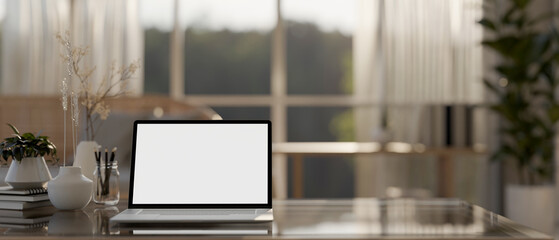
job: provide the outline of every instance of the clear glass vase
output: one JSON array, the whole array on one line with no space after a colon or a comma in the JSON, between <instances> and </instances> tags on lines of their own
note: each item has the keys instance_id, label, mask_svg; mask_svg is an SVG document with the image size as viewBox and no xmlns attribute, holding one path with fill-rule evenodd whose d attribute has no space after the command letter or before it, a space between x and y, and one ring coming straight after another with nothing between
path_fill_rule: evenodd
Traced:
<instances>
[{"instance_id":1,"label":"clear glass vase","mask_svg":"<svg viewBox=\"0 0 559 240\"><path fill-rule=\"evenodd\" d=\"M106 162L101 161L97 166L94 172L94 180L95 186L93 196L93 201L98 204L110 205L114 205L118 204L120 196L119 187L119 175L118 166L116 161L112 161Z\"/></svg>"}]
</instances>

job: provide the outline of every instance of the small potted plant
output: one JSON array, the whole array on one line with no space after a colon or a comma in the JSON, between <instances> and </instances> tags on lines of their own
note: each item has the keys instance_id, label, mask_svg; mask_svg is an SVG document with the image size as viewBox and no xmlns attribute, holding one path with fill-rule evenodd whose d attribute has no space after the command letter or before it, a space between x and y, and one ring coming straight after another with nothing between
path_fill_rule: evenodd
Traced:
<instances>
[{"instance_id":1,"label":"small potted plant","mask_svg":"<svg viewBox=\"0 0 559 240\"><path fill-rule=\"evenodd\" d=\"M14 132L13 136L6 138L0 144L0 149L2 153L2 157L6 162L11 158L12 161L5 179L5 182L14 188L18 189L41 188L52 178L43 156L51 156L54 161L56 161L56 146L49 140L47 136L35 135L31 133L25 133L21 134L15 126L7 124Z\"/></svg>"}]
</instances>

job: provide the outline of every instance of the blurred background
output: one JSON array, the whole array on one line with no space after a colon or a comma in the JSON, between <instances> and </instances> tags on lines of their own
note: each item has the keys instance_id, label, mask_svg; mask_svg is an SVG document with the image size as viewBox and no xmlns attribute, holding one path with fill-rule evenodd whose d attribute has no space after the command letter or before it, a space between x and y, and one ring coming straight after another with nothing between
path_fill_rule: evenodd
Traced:
<instances>
[{"instance_id":1,"label":"blurred background","mask_svg":"<svg viewBox=\"0 0 559 240\"><path fill-rule=\"evenodd\" d=\"M482 49L483 27L477 23L484 15L483 0L304 0L133 0L111 1L60 0L22 1L0 0L0 62L0 92L5 96L53 96L59 93L59 83L66 71L60 56L63 50L54 36L69 29L74 46L90 46L91 54L85 62L97 67L96 74L101 74L110 63L124 64L139 58L143 67L130 86L132 96L160 95L178 102L209 107L224 119L270 119L273 123L275 197L282 198L424 197L456 197L478 204L493 211L502 212L502 172L500 164L487 160L496 142L497 119L484 106L490 99L481 80L487 75L494 57ZM373 143L378 145L323 145L336 142Z\"/></svg>"}]
</instances>

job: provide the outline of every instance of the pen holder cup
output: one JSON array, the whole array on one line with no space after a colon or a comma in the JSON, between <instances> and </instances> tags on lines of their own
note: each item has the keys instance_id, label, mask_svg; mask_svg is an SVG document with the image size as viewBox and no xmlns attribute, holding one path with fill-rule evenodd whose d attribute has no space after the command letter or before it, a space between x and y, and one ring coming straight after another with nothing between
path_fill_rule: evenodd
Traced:
<instances>
[{"instance_id":1,"label":"pen holder cup","mask_svg":"<svg viewBox=\"0 0 559 240\"><path fill-rule=\"evenodd\" d=\"M119 187L119 175L118 166L116 161L107 162L105 163L101 161L98 163L94 172L94 184L93 201L98 204L109 205L114 205L118 204L120 196Z\"/></svg>"}]
</instances>

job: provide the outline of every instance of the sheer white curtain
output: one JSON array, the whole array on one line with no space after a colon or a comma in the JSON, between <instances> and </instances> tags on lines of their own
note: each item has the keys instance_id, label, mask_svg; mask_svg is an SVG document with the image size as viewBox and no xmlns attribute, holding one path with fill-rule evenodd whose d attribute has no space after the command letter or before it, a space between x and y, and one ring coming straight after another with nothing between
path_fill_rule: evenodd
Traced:
<instances>
[{"instance_id":1,"label":"sheer white curtain","mask_svg":"<svg viewBox=\"0 0 559 240\"><path fill-rule=\"evenodd\" d=\"M62 62L60 55L64 52L55 37L58 32L63 33L67 30L71 30L71 38L75 46L89 46L92 52L84 62L91 67L96 66L96 72L91 79L93 84L100 80L100 75L104 73L113 61L117 67L143 57L143 32L140 26L138 14L138 3L134 0L113 1L103 0L44 0L40 1L32 0L7 0L6 16L3 26L2 53L2 80L0 90L4 94L43 95L53 95L58 93L59 83L65 73L65 66ZM143 71L139 72L129 86L131 91L136 94L141 94L143 90Z\"/></svg>"},{"instance_id":2,"label":"sheer white curtain","mask_svg":"<svg viewBox=\"0 0 559 240\"><path fill-rule=\"evenodd\" d=\"M55 37L56 33L67 27L69 12L67 1L57 0L44 1L24 0L20 1L12 0L6 2L6 13L2 33L2 94L56 94L58 87L57 81L62 78L63 70L60 57L61 50Z\"/></svg>"},{"instance_id":3,"label":"sheer white curtain","mask_svg":"<svg viewBox=\"0 0 559 240\"><path fill-rule=\"evenodd\" d=\"M91 66L96 66L96 70L91 78L99 81L104 73L105 75L112 62L118 67L136 60L142 60L144 43L143 38L143 30L140 25L139 18L139 10L138 1L134 0L75 0L71 2L73 11L71 27L72 29L72 39L75 44L82 46L89 46L91 49L91 53L85 62ZM143 77L139 73L129 86L132 93L140 95L143 91Z\"/></svg>"},{"instance_id":4,"label":"sheer white curtain","mask_svg":"<svg viewBox=\"0 0 559 240\"><path fill-rule=\"evenodd\" d=\"M472 104L481 103L484 98L482 79L482 49L480 43L482 39L482 28L476 23L482 16L482 0L379 0L375 1L358 0L359 7L358 24L354 37L354 49L355 97L373 102L373 106L357 108L356 113L357 141L386 140L414 143L422 142L432 146L438 146L443 143L444 138L425 142L425 135L435 134L444 127L443 117L442 108L427 111L430 106L439 106L453 104ZM368 159L358 159L356 170L356 192L358 196L378 196L384 194L385 187L389 186L392 180L406 177L389 170L389 168L402 169L405 165L391 166L384 166L382 161L372 161ZM455 118L464 120L465 116L460 115Z\"/></svg>"}]
</instances>

